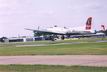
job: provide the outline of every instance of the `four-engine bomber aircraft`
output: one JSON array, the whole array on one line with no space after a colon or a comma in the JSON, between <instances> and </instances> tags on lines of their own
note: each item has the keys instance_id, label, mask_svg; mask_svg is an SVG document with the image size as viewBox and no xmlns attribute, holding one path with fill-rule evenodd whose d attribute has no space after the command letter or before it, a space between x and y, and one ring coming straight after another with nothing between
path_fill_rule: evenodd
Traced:
<instances>
[{"instance_id":1,"label":"four-engine bomber aircraft","mask_svg":"<svg viewBox=\"0 0 107 72\"><path fill-rule=\"evenodd\" d=\"M86 22L86 26L83 26L74 28L70 28L62 27L64 28L56 26L48 28L44 30L37 29L39 30L31 29L27 29L26 27L26 30L31 30L32 31L37 35L54 35L52 36L59 35L63 35L61 36L65 35L69 37L72 35L93 35L97 33L93 30L92 29L92 17L89 17Z\"/></svg>"}]
</instances>

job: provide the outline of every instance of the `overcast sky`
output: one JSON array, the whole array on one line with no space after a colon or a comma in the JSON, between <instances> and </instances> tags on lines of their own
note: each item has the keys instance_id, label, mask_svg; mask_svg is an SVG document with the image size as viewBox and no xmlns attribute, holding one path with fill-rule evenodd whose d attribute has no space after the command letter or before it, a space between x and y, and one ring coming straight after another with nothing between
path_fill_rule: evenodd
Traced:
<instances>
[{"instance_id":1,"label":"overcast sky","mask_svg":"<svg viewBox=\"0 0 107 72\"><path fill-rule=\"evenodd\" d=\"M25 30L24 28L28 28L37 29L37 28L39 25L41 30L42 29L47 27L51 27L55 25L61 26L62 27L66 26L67 27L73 27L85 25L87 18L91 16L92 18L93 16L93 28L95 29L99 29L101 24L105 24L107 27L107 0L0 0L0 37L5 36L9 37L18 36L24 36L22 35L32 36L33 33L30 31Z\"/></svg>"}]
</instances>

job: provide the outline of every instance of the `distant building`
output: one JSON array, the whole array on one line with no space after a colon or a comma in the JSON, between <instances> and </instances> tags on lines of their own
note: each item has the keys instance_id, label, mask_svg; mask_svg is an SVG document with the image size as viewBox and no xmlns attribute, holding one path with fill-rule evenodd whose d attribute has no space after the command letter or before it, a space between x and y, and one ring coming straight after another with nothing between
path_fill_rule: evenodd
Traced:
<instances>
[{"instance_id":1,"label":"distant building","mask_svg":"<svg viewBox=\"0 0 107 72\"><path fill-rule=\"evenodd\" d=\"M0 42L26 42L31 41L35 41L35 38L33 37L13 37L9 38L4 37L0 38Z\"/></svg>"}]
</instances>

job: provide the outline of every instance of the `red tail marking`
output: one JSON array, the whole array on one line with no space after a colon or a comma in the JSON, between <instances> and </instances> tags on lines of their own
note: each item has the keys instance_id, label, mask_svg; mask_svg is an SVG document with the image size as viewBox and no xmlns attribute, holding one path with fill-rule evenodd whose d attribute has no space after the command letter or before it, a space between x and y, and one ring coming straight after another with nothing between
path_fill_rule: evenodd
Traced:
<instances>
[{"instance_id":1,"label":"red tail marking","mask_svg":"<svg viewBox=\"0 0 107 72\"><path fill-rule=\"evenodd\" d=\"M91 29L92 21L92 17L89 17L86 23L86 30L90 30Z\"/></svg>"},{"instance_id":2,"label":"red tail marking","mask_svg":"<svg viewBox=\"0 0 107 72\"><path fill-rule=\"evenodd\" d=\"M104 25L101 25L101 26L104 32L106 30Z\"/></svg>"}]
</instances>

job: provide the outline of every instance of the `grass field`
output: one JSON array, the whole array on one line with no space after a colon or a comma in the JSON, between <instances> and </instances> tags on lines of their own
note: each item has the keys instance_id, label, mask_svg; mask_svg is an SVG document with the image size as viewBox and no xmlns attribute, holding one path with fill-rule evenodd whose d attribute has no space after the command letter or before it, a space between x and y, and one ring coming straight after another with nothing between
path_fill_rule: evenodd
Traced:
<instances>
[{"instance_id":1,"label":"grass field","mask_svg":"<svg viewBox=\"0 0 107 72\"><path fill-rule=\"evenodd\" d=\"M107 55L107 42L103 42L101 43L97 42L96 44L96 40L98 39L93 39L87 40L89 39L85 39L83 40L74 40L58 41L53 42L51 41L40 41L34 42L18 43L1 43L0 46L0 55L3 56L9 56L24 55ZM40 44L44 44L47 46L29 46L15 47L18 45L37 45Z\"/></svg>"},{"instance_id":2,"label":"grass field","mask_svg":"<svg viewBox=\"0 0 107 72\"><path fill-rule=\"evenodd\" d=\"M107 55L107 42L104 42L100 43L95 41L99 40L103 40L101 39L82 39L78 40L74 40L58 41L53 42L51 41L41 41L33 42L17 43L0 43L0 56L14 56L19 55L17 56L26 55ZM107 67L96 67L80 66L69 66L53 65L0 65L0 72L107 72ZM39 45L37 44L42 44L45 46L26 46L27 45ZM22 47L20 46L21 44L22 46ZM24 46L22 45L26 45ZM20 47L17 47L18 46Z\"/></svg>"},{"instance_id":3,"label":"grass field","mask_svg":"<svg viewBox=\"0 0 107 72\"><path fill-rule=\"evenodd\" d=\"M0 65L0 72L107 72L107 67L92 67L78 66L62 66L48 65Z\"/></svg>"}]
</instances>

